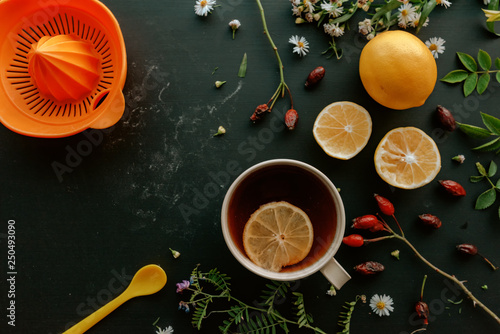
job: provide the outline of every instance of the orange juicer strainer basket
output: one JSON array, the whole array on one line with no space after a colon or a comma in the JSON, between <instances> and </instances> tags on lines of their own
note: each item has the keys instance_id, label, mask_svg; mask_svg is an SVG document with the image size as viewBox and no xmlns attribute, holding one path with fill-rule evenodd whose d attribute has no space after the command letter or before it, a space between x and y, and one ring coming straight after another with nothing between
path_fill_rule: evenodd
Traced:
<instances>
[{"instance_id":1,"label":"orange juicer strainer basket","mask_svg":"<svg viewBox=\"0 0 500 334\"><path fill-rule=\"evenodd\" d=\"M118 23L112 13L98 0L0 0L0 67L1 71L0 100L0 121L8 128L23 135L51 138L69 136L90 128L101 129L107 128L119 121L125 111L125 101L122 90L126 79L126 52L122 34Z\"/></svg>"}]
</instances>

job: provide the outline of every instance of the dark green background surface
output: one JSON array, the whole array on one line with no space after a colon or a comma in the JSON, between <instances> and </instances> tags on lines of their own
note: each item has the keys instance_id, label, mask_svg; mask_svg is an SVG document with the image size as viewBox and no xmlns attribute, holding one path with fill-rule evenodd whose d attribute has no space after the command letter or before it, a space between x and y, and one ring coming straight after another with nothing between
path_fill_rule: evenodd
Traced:
<instances>
[{"instance_id":1,"label":"dark green background surface","mask_svg":"<svg viewBox=\"0 0 500 334\"><path fill-rule=\"evenodd\" d=\"M173 326L175 333L197 333L190 325L190 316L176 309L183 296L175 294L175 283L187 278L198 263L203 271L216 267L233 278L233 294L251 304L267 282L246 270L232 257L224 242L220 227L220 210L226 190L237 175L224 173L230 160L236 162L240 172L256 163L273 158L291 158L306 162L322 170L341 190L348 219L377 211L372 195L375 191L391 199L408 237L428 260L465 281L470 290L496 313L500 315L500 272L493 272L479 257L466 259L456 255L455 244L473 242L490 259L500 265L498 205L482 212L473 210L474 200L487 187L486 183L472 184L467 179L476 172L474 163L499 159L493 154L477 154L469 149L478 144L460 133L443 133L435 118L436 105L441 104L452 110L460 121L480 125L480 110L498 116L500 84L492 83L488 92L464 98L460 86L437 82L435 90L424 106L405 111L391 111L375 103L363 89L358 74L358 59L365 41L357 35L357 24L366 14L357 13L349 31L338 41L345 53L341 61L320 55L327 46L328 37L313 25L295 26L289 1L263 1L271 34L278 46L300 121L295 131L271 130L289 107L288 99L279 100L273 112L259 125L248 121L255 107L269 99L279 83L276 59L262 29L257 3L250 0L218 0L219 5L209 17L197 17L193 10L194 1L142 1L104 0L120 23L127 47L128 75L124 91L127 106L123 119L112 129L102 133L102 142L92 146L92 151L59 178L53 170L54 161L66 165L69 153L88 139L83 134L61 139L26 138L0 126L0 197L2 277L1 333L58 333L119 292L139 267L153 262L162 266L168 274L167 286L158 294L129 301L89 331L89 333L155 333L152 323L159 317L158 326ZM342 304L358 295L388 294L395 300L395 310L390 317L378 318L366 304L359 304L352 319L352 333L408 333L418 328L411 318L424 273L429 275L424 296L433 313L427 333L500 333L500 327L481 310L451 290L443 278L418 261L402 243L390 241L358 249L341 247L336 258L354 277L333 298L326 295L329 283L318 273L296 284L305 297L307 310L314 316L315 324L328 333L337 332L337 318ZM375 173L372 156L380 139L392 128L409 125L419 127L435 138L442 156L442 169L437 179L453 179L463 184L469 193L464 199L449 198L435 182L416 190L398 190L387 185ZM430 25L417 35L424 41L436 35L445 39L446 52L437 59L439 78L459 66L455 52L460 51L475 55L480 48L500 57L499 39L486 32L481 1L454 1L449 9L438 7L431 15ZM316 143L311 132L315 118L325 105L342 100L357 102L369 110L373 120L373 134L363 152L347 162L328 157ZM6 326L6 238L8 220L15 220L17 263L16 292L16 328ZM386 264L386 271L375 277L361 277L352 272L353 265L372 259ZM437 214L444 222L441 230L431 231L420 228L417 217L421 213ZM310 71L321 64L327 70L324 80L313 90L304 90L304 81ZM291 52L290 35L305 36L310 43L310 53L302 58ZM244 52L248 54L248 74L243 80L236 76ZM228 22L236 17L243 24L232 41ZM219 319L207 322L201 333L216 333ZM220 124L228 130L225 136L212 138ZM450 159L460 153L467 157L461 166ZM170 255L169 246L183 253L177 260ZM400 262L390 256L390 251L401 249ZM228 80L221 89L214 89L215 80ZM465 300L458 306L446 300Z\"/></svg>"}]
</instances>

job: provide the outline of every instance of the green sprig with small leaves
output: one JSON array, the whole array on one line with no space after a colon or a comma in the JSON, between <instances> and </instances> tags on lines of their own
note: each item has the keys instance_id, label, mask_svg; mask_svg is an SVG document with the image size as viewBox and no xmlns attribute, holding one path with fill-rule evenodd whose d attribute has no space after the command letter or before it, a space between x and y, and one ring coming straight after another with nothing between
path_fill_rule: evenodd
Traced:
<instances>
[{"instance_id":1,"label":"green sprig with small leaves","mask_svg":"<svg viewBox=\"0 0 500 334\"><path fill-rule=\"evenodd\" d=\"M280 329L286 333L290 333L289 325L310 329L317 334L327 334L319 328L313 326L313 319L311 315L306 313L303 295L296 291L289 293L291 282L285 282L271 281L262 292L258 303L247 304L232 295L230 285L230 277L214 268L208 272L201 272L198 265L192 272L189 286L183 288L182 292L187 291L192 292L188 302L182 301L179 305L183 305L185 310L193 308L191 324L200 331L204 320L216 314L226 316L219 328L221 333L242 333L257 334L276 333ZM275 307L288 297L292 302L292 312L295 320L284 317ZM217 306L223 306L217 310Z\"/></svg>"},{"instance_id":2,"label":"green sprig with small leaves","mask_svg":"<svg viewBox=\"0 0 500 334\"><path fill-rule=\"evenodd\" d=\"M495 183L491 180L496 174L498 169L497 164L493 161L491 161L488 170L479 162L476 163L476 167L480 175L472 176L470 177L470 181L476 183L485 180L488 182L491 187L487 190L478 196L475 205L475 210L480 210L487 209L495 203L497 196L497 192L500 192L500 179ZM500 217L500 207L499 209L499 219Z\"/></svg>"},{"instance_id":3,"label":"green sprig with small leaves","mask_svg":"<svg viewBox=\"0 0 500 334\"><path fill-rule=\"evenodd\" d=\"M491 75L495 75L496 80L500 83L500 58L497 57L494 62L496 69L492 69L492 58L485 50L479 50L477 60L470 55L462 52L457 52L457 55L460 61L465 68L452 71L439 80L448 83L459 83L464 82L463 86L463 90L465 97L469 96L475 89L480 94L485 92L491 80Z\"/></svg>"},{"instance_id":4,"label":"green sprig with small leaves","mask_svg":"<svg viewBox=\"0 0 500 334\"><path fill-rule=\"evenodd\" d=\"M467 135L474 139L487 139L492 136L497 137L479 146L473 148L473 150L481 152L489 152L496 151L496 154L500 153L500 119L485 113L481 112L480 114L485 128L473 125L461 123L457 122L459 129Z\"/></svg>"},{"instance_id":5,"label":"green sprig with small leaves","mask_svg":"<svg viewBox=\"0 0 500 334\"><path fill-rule=\"evenodd\" d=\"M350 332L350 324L353 312L357 303L361 298L361 296L357 295L359 296L356 296L355 300L351 302L346 302L342 307L347 311L341 311L339 314L339 318L338 325L342 327L342 331L337 333L338 334L349 334Z\"/></svg>"}]
</instances>

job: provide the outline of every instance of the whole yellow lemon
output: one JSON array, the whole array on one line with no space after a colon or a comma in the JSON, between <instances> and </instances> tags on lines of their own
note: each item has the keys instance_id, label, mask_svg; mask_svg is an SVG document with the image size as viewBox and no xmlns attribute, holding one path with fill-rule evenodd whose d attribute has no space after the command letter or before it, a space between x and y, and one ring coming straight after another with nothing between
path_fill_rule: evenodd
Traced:
<instances>
[{"instance_id":1,"label":"whole yellow lemon","mask_svg":"<svg viewBox=\"0 0 500 334\"><path fill-rule=\"evenodd\" d=\"M362 83L368 93L375 101L388 108L399 110L422 106L433 90L437 79L437 68L435 60L431 52L421 40L412 34L401 30L381 32L365 45L360 55L359 70Z\"/></svg>"}]
</instances>

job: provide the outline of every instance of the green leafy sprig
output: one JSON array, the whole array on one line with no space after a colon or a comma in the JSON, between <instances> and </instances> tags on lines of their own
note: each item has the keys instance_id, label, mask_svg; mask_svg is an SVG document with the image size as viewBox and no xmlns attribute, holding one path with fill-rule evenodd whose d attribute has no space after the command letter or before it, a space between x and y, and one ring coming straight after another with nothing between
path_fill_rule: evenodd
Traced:
<instances>
[{"instance_id":1,"label":"green leafy sprig","mask_svg":"<svg viewBox=\"0 0 500 334\"><path fill-rule=\"evenodd\" d=\"M350 332L350 324L353 312L357 303L361 298L361 296L356 296L355 300L351 302L346 302L342 307L347 311L341 311L339 314L339 318L338 325L342 327L342 331L337 333L338 334L349 334Z\"/></svg>"},{"instance_id":2,"label":"green leafy sprig","mask_svg":"<svg viewBox=\"0 0 500 334\"><path fill-rule=\"evenodd\" d=\"M234 297L231 292L230 283L230 277L214 268L208 272L201 272L198 266L193 269L189 286L182 289L183 291L190 291L191 295L188 302L181 301L180 305L189 306L193 308L191 324L200 331L204 320L215 314L220 314L226 317L219 327L220 333L234 333L232 332L256 334L276 333L280 329L286 333L290 333L289 325L310 329L317 334L327 334L317 327L313 326L313 317L306 313L303 295L298 292L292 292L291 299L294 319L285 318L275 307L278 299L282 300L289 295L290 282L271 281L262 292L259 302L255 305L248 304ZM219 305L223 305L222 309L214 309Z\"/></svg>"},{"instance_id":3,"label":"green leafy sprig","mask_svg":"<svg viewBox=\"0 0 500 334\"><path fill-rule=\"evenodd\" d=\"M497 164L493 161L491 161L488 170L479 162L476 163L476 167L479 173L479 175L469 177L471 182L476 183L485 180L488 182L491 187L487 190L478 196L475 205L475 210L481 210L486 209L493 205L496 200L497 196L497 191L500 192L500 180L499 178L495 184L491 179L496 175L498 169ZM499 209L499 219L500 217L500 207Z\"/></svg>"},{"instance_id":4,"label":"green leafy sprig","mask_svg":"<svg viewBox=\"0 0 500 334\"><path fill-rule=\"evenodd\" d=\"M477 62L471 55L461 52L457 52L458 57L465 69L460 69L452 71L439 80L448 83L459 83L464 82L463 89L464 94L466 97L476 90L480 94L484 93L488 86L491 80L491 75L495 75L496 80L500 83L500 58L497 57L494 63L497 70L492 70L492 57L485 51L480 49L477 58Z\"/></svg>"},{"instance_id":5,"label":"green leafy sprig","mask_svg":"<svg viewBox=\"0 0 500 334\"><path fill-rule=\"evenodd\" d=\"M477 139L486 139L492 136L496 136L496 138L485 143L479 146L473 148L473 150L483 152L487 152L496 151L496 154L500 153L500 119L482 112L480 113L482 121L486 128L484 128L468 124L465 124L457 122L460 130L472 138Z\"/></svg>"}]
</instances>

